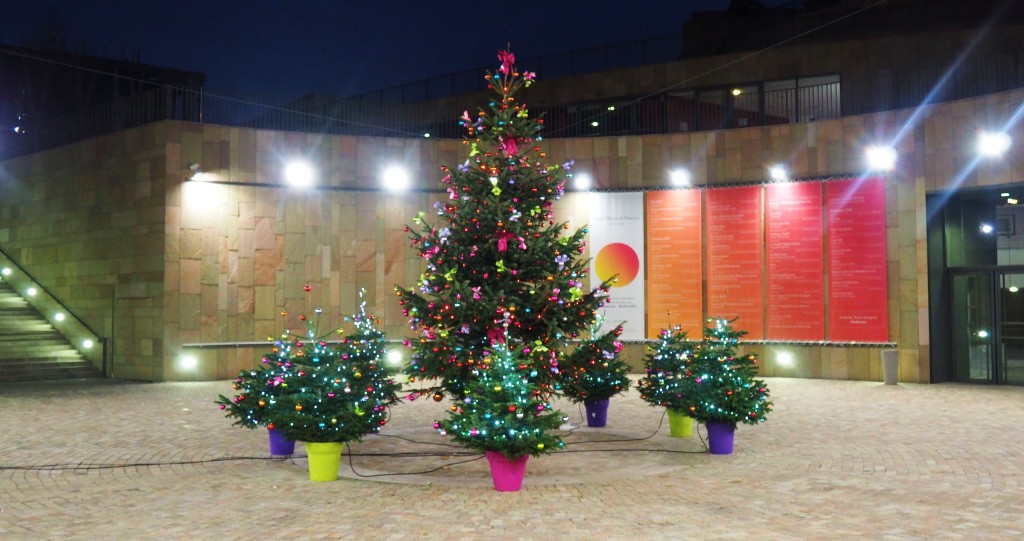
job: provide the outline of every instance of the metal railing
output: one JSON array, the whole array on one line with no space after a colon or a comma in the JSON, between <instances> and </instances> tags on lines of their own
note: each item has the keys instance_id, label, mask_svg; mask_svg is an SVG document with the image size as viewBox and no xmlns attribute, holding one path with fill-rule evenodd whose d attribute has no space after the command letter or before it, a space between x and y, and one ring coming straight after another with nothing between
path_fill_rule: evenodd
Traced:
<instances>
[{"instance_id":1,"label":"metal railing","mask_svg":"<svg viewBox=\"0 0 1024 541\"><path fill-rule=\"evenodd\" d=\"M675 89L643 97L624 96L589 102L530 108L532 114L545 114L545 137L618 136L703 131L810 121L876 112L965 98L1024 87L1024 50L1017 49L965 60L947 77L948 66L924 65L906 72L880 71L814 85L793 84L781 89L778 81L743 82L741 94L733 95L731 86L691 89ZM297 99L174 87L163 87L60 118L35 121L19 134L0 126L0 160L161 120L178 120L262 129L364 136L462 138L463 132L457 120L464 109L474 110L476 104L467 102L450 105L388 102L381 99L347 98L311 94Z\"/></svg>"},{"instance_id":2,"label":"metal railing","mask_svg":"<svg viewBox=\"0 0 1024 541\"><path fill-rule=\"evenodd\" d=\"M108 376L107 355L107 338L97 332L5 251L0 246L0 280L10 283L30 305L43 314L59 312L66 315L63 319L52 324L57 331L67 338L72 347L92 362L98 364L104 376ZM87 346L85 340L91 341L91 345ZM33 290L32 295L25 292Z\"/></svg>"},{"instance_id":3,"label":"metal railing","mask_svg":"<svg viewBox=\"0 0 1024 541\"><path fill-rule=\"evenodd\" d=\"M518 59L517 66L529 66L529 70L542 74L546 80L650 64L671 62L682 57L683 34L672 35L600 46L545 55ZM474 68L351 96L354 100L390 103L415 103L486 90L486 82L483 77L488 69L495 71L497 64L490 68Z\"/></svg>"}]
</instances>

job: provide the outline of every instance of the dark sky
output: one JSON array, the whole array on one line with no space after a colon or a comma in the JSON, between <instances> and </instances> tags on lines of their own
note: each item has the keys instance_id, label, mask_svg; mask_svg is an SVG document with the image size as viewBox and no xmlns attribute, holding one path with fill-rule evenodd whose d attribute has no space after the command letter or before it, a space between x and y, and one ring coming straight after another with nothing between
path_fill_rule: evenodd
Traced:
<instances>
[{"instance_id":1,"label":"dark sky","mask_svg":"<svg viewBox=\"0 0 1024 541\"><path fill-rule=\"evenodd\" d=\"M427 0L0 0L0 43L29 45L42 34L42 29L56 27L73 50L120 59L136 55L144 63L206 73L208 88L293 96L313 91L347 95L497 63L495 52L509 43L519 59L600 45L677 34L692 12L727 8L730 0L543 0L491 1Z\"/></svg>"}]
</instances>

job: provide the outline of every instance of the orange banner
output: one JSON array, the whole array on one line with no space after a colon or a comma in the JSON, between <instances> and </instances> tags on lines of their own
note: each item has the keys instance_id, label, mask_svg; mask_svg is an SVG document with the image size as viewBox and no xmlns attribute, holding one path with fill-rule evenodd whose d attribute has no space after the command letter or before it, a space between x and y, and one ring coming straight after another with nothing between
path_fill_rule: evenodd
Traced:
<instances>
[{"instance_id":1,"label":"orange banner","mask_svg":"<svg viewBox=\"0 0 1024 541\"><path fill-rule=\"evenodd\" d=\"M647 290L647 338L657 338L661 329L669 329L678 324L692 339L700 339L703 327L701 224L701 192L695 189L648 192L646 200Z\"/></svg>"},{"instance_id":2,"label":"orange banner","mask_svg":"<svg viewBox=\"0 0 1024 541\"><path fill-rule=\"evenodd\" d=\"M746 339L764 339L764 287L761 192L761 186L745 187L708 189L707 196L708 294L708 316L715 317L738 318L733 327L747 331Z\"/></svg>"},{"instance_id":3,"label":"orange banner","mask_svg":"<svg viewBox=\"0 0 1024 541\"><path fill-rule=\"evenodd\" d=\"M767 184L765 205L767 278L767 337L772 340L821 341L825 338L824 309L824 274L822 196L822 185L816 182Z\"/></svg>"}]
</instances>

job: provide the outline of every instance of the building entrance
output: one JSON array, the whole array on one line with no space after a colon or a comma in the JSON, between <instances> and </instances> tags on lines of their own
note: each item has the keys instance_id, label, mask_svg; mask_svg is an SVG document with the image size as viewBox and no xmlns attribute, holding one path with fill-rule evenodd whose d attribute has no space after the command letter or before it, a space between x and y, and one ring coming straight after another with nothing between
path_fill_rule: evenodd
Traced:
<instances>
[{"instance_id":1,"label":"building entrance","mask_svg":"<svg viewBox=\"0 0 1024 541\"><path fill-rule=\"evenodd\" d=\"M1024 384L1024 269L980 269L974 270L960 269L951 272L949 289L950 309L950 334L953 379L957 381L1014 384Z\"/></svg>"}]
</instances>

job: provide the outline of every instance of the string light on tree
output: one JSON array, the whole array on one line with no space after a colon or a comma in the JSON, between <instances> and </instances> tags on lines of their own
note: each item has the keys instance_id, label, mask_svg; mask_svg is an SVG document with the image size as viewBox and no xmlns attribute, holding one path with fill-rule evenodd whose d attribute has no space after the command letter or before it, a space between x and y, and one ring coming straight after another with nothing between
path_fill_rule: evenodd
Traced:
<instances>
[{"instance_id":1,"label":"string light on tree","mask_svg":"<svg viewBox=\"0 0 1024 541\"><path fill-rule=\"evenodd\" d=\"M449 392L457 401L465 397L467 385L486 369L485 352L503 343L523 356L519 362L528 366L543 394L556 392L556 378L569 341L595 321L596 313L611 286L606 282L584 292L589 263L583 258L585 230L569 231L567 222L556 222L551 206L562 196L573 163L553 164L539 144L543 119L533 117L517 93L533 84L535 74L516 70L512 53L501 51L498 71L485 77L492 96L485 108L472 115L466 110L458 121L467 132L463 140L465 160L453 167L441 167L447 198L435 204L431 212L419 212L408 228L412 244L426 265L415 286L395 288L403 310L417 338L407 341L413 350L406 369L411 381L437 378L438 384L420 391L433 396Z\"/></svg>"}]
</instances>

